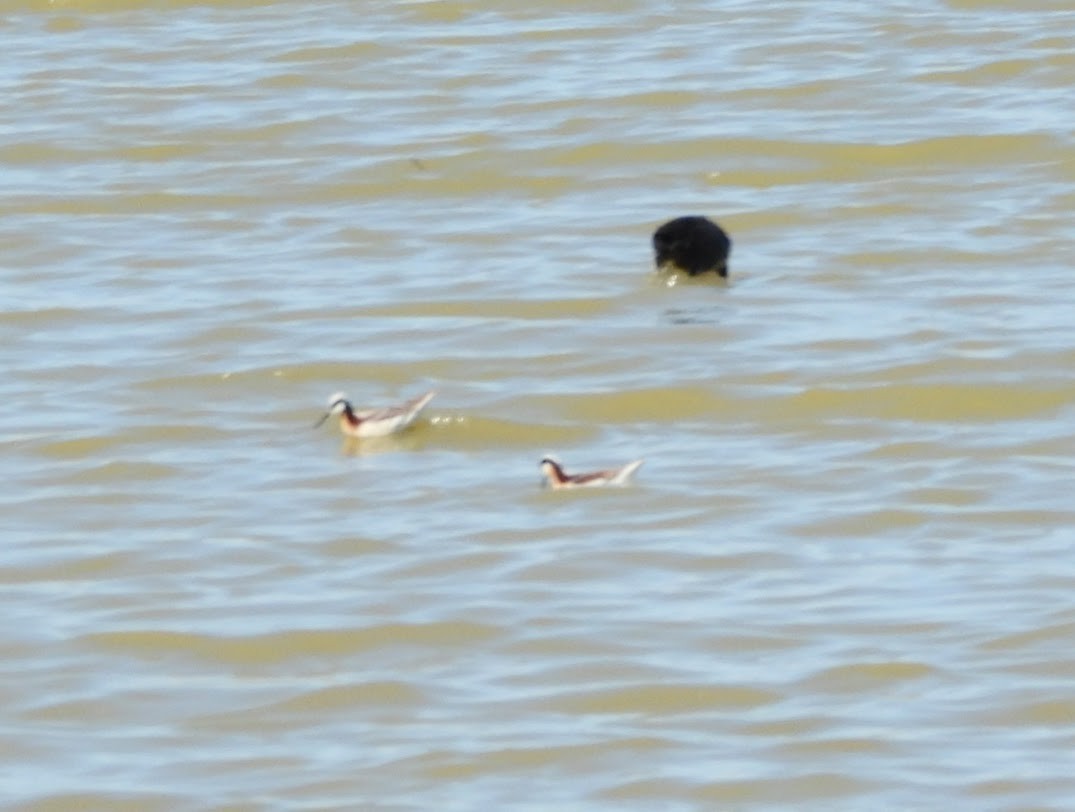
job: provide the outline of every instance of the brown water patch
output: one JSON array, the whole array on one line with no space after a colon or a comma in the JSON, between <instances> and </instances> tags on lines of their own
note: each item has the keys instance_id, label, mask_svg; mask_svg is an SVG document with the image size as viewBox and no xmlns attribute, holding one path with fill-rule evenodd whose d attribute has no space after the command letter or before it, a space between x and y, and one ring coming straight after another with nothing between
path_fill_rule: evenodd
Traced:
<instances>
[{"instance_id":1,"label":"brown water patch","mask_svg":"<svg viewBox=\"0 0 1075 812\"><path fill-rule=\"evenodd\" d=\"M578 420L599 424L610 422L672 421L705 418L716 419L718 415L736 412L737 407L734 401L723 398L704 388L677 387L610 392L595 394L564 395L548 402L549 408L556 408Z\"/></svg>"},{"instance_id":2,"label":"brown water patch","mask_svg":"<svg viewBox=\"0 0 1075 812\"><path fill-rule=\"evenodd\" d=\"M685 683L681 684L646 685L584 693L561 695L549 702L555 710L573 714L675 714L752 708L778 701L779 695L773 692L745 686L718 686Z\"/></svg>"},{"instance_id":3,"label":"brown water patch","mask_svg":"<svg viewBox=\"0 0 1075 812\"><path fill-rule=\"evenodd\" d=\"M411 684L395 680L389 680L333 686L303 693L299 696L285 700L265 709L269 713L290 713L311 714L334 713L356 707L372 706L376 708L391 706L395 708L416 704L422 700L422 693Z\"/></svg>"},{"instance_id":4,"label":"brown water patch","mask_svg":"<svg viewBox=\"0 0 1075 812\"><path fill-rule=\"evenodd\" d=\"M522 320L540 320L589 318L608 311L614 303L604 298L529 300L502 300L481 298L455 301L427 301L415 303L405 303L350 309L347 314L356 317L370 316L407 318L438 317L465 317Z\"/></svg>"},{"instance_id":5,"label":"brown water patch","mask_svg":"<svg viewBox=\"0 0 1075 812\"><path fill-rule=\"evenodd\" d=\"M804 524L797 528L797 532L805 535L821 537L872 536L880 532L920 527L928 521L929 517L919 511L888 509L829 517Z\"/></svg>"},{"instance_id":6,"label":"brown water patch","mask_svg":"<svg viewBox=\"0 0 1075 812\"><path fill-rule=\"evenodd\" d=\"M781 745L778 749L794 757L810 756L835 757L839 758L863 755L893 754L898 749L886 740L860 737L818 737L798 740Z\"/></svg>"},{"instance_id":7,"label":"brown water patch","mask_svg":"<svg viewBox=\"0 0 1075 812\"><path fill-rule=\"evenodd\" d=\"M935 670L926 664L913 662L888 661L884 662L850 664L827 669L810 677L805 684L813 689L822 693L854 693L889 689L894 685L908 681L921 679L936 674Z\"/></svg>"},{"instance_id":8,"label":"brown water patch","mask_svg":"<svg viewBox=\"0 0 1075 812\"><path fill-rule=\"evenodd\" d=\"M660 739L647 737L634 737L591 744L509 748L488 750L468 756L449 752L434 753L421 759L425 764L422 774L433 780L455 780L497 773L516 773L551 767L562 767L614 760L625 756L646 758L655 752L667 748L668 742Z\"/></svg>"},{"instance_id":9,"label":"brown water patch","mask_svg":"<svg viewBox=\"0 0 1075 812\"><path fill-rule=\"evenodd\" d=\"M184 655L211 662L225 662L237 665L270 665L309 658L349 656L385 648L415 646L456 647L485 642L497 636L501 630L493 626L460 621L419 624L393 623L364 628L276 632L272 634L243 637L222 637L179 632L139 630L103 632L84 636L81 640L92 647L123 652L136 657L152 659L162 654Z\"/></svg>"},{"instance_id":10,"label":"brown water patch","mask_svg":"<svg viewBox=\"0 0 1075 812\"><path fill-rule=\"evenodd\" d=\"M1075 637L1075 622L1066 622L1053 625L1037 626L1031 629L1001 636L989 640L981 645L983 649L989 651L1005 651L1039 647L1043 650L1069 649Z\"/></svg>"},{"instance_id":11,"label":"brown water patch","mask_svg":"<svg viewBox=\"0 0 1075 812\"><path fill-rule=\"evenodd\" d=\"M73 810L105 810L112 812L169 812L186 806L187 799L178 796L161 793L144 793L133 791L128 793L93 792L81 793L65 793L48 795L17 807L20 812L73 812Z\"/></svg>"},{"instance_id":12,"label":"brown water patch","mask_svg":"<svg viewBox=\"0 0 1075 812\"><path fill-rule=\"evenodd\" d=\"M885 386L836 389L817 387L787 399L788 412L798 415L834 415L936 422L949 422L1024 419L1052 413L1071 403L1072 395L1069 391L1000 385L916 384L892 384Z\"/></svg>"},{"instance_id":13,"label":"brown water patch","mask_svg":"<svg viewBox=\"0 0 1075 812\"><path fill-rule=\"evenodd\" d=\"M876 787L876 783L844 773L829 773L820 772L788 777L771 776L759 781L718 781L693 790L688 794L693 798L714 808L713 804L726 804L756 802L779 803L792 807L810 801L860 797L868 793Z\"/></svg>"}]
</instances>

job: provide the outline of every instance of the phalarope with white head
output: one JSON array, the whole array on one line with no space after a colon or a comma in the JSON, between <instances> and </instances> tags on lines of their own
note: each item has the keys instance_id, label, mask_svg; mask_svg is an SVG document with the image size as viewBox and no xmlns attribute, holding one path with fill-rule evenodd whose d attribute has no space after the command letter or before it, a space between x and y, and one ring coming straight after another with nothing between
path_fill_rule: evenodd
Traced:
<instances>
[{"instance_id":1,"label":"phalarope with white head","mask_svg":"<svg viewBox=\"0 0 1075 812\"><path fill-rule=\"evenodd\" d=\"M355 410L349 399L342 393L333 394L329 400L329 409L317 422L313 428L319 428L330 416L338 415L340 430L346 436L355 438L382 437L401 432L413 424L422 410L434 397L436 391L430 391L422 395L398 405L360 410Z\"/></svg>"},{"instance_id":2,"label":"phalarope with white head","mask_svg":"<svg viewBox=\"0 0 1075 812\"><path fill-rule=\"evenodd\" d=\"M643 459L636 460L618 468L597 471L589 473L569 475L558 461L550 457L544 457L541 462L541 469L548 486L554 489L582 487L618 486L626 484L637 469L644 463Z\"/></svg>"}]
</instances>

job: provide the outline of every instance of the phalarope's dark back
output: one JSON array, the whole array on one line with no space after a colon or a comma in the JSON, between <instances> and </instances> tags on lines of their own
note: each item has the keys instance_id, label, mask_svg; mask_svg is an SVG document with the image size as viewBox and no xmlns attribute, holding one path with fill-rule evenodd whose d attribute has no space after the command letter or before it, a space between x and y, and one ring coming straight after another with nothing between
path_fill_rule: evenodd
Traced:
<instances>
[{"instance_id":1,"label":"phalarope's dark back","mask_svg":"<svg viewBox=\"0 0 1075 812\"><path fill-rule=\"evenodd\" d=\"M549 487L556 489L580 487L618 486L626 484L634 473L643 463L641 459L630 462L622 467L581 474L570 475L565 472L562 465L556 460L550 457L545 457L541 462L541 470Z\"/></svg>"}]
</instances>

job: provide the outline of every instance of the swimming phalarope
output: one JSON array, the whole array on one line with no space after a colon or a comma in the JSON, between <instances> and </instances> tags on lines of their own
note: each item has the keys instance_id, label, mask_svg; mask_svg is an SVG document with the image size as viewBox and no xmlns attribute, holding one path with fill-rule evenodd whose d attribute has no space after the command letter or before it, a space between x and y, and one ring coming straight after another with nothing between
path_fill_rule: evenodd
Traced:
<instances>
[{"instance_id":1,"label":"swimming phalarope","mask_svg":"<svg viewBox=\"0 0 1075 812\"><path fill-rule=\"evenodd\" d=\"M652 238L657 269L682 270L692 277L712 270L725 279L728 274L727 263L732 244L726 232L717 224L705 217L699 216L685 216L666 222L655 231Z\"/></svg>"},{"instance_id":2,"label":"swimming phalarope","mask_svg":"<svg viewBox=\"0 0 1075 812\"><path fill-rule=\"evenodd\" d=\"M351 403L343 393L335 393L329 400L329 409L317 422L313 428L319 427L331 416L338 413L340 429L345 436L357 438L381 437L401 432L414 423L421 411L435 395L435 391L430 391L418 397L395 406L359 410L355 410Z\"/></svg>"},{"instance_id":3,"label":"swimming phalarope","mask_svg":"<svg viewBox=\"0 0 1075 812\"><path fill-rule=\"evenodd\" d=\"M549 487L556 489L582 487L617 486L626 484L635 471L644 463L643 459L636 460L618 468L598 471L590 473L570 475L565 472L562 465L556 460L550 457L544 457L541 462L541 469Z\"/></svg>"}]
</instances>

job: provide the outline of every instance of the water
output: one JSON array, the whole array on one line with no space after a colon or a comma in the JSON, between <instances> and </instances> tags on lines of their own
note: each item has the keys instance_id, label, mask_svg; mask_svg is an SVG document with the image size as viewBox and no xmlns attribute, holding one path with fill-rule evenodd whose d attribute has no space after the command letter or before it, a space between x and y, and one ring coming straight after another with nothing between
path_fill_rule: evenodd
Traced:
<instances>
[{"instance_id":1,"label":"water","mask_svg":"<svg viewBox=\"0 0 1075 812\"><path fill-rule=\"evenodd\" d=\"M1075 449L1071 280L1075 15L1061 2L556 4L514 9L453 2L366 4L71 2L2 6L0 172L0 448L3 556L0 798L12 809L1068 809L1075 803L1071 482ZM658 279L650 270L649 233L664 219L689 212L715 216L734 237L730 282ZM342 388L363 406L394 402L435 386L440 393L414 432L346 454L333 431L311 429L329 394ZM554 494L538 488L538 460L552 450L574 470L647 458L632 489Z\"/></svg>"}]
</instances>

